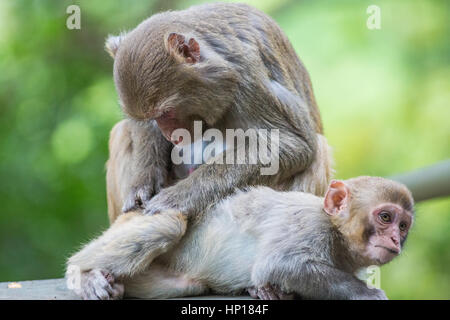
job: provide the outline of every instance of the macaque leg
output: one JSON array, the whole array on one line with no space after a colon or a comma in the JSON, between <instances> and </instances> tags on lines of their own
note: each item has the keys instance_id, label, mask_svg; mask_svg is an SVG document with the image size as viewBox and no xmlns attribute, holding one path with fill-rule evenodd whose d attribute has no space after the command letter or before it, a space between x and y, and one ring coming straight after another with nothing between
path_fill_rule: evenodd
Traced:
<instances>
[{"instance_id":1,"label":"macaque leg","mask_svg":"<svg viewBox=\"0 0 450 320\"><path fill-rule=\"evenodd\" d=\"M327 265L318 263L312 263L306 267L305 267L300 277L296 278L292 283L294 286L298 286L295 291L305 298L318 296L324 299L336 299L340 300L344 299L357 300L388 300L383 290L373 288L369 288L366 283L358 279L352 274L348 273Z\"/></svg>"},{"instance_id":2,"label":"macaque leg","mask_svg":"<svg viewBox=\"0 0 450 320\"><path fill-rule=\"evenodd\" d=\"M313 297L321 297L321 299L336 299L340 300L345 299L354 300L379 299L383 300L387 299L385 293L381 290L375 288L371 289L362 281L358 279L353 275L330 266L323 263L311 262L306 265L299 261L294 260L278 263L275 267L271 267L274 261L281 261L276 258L271 258L269 254L265 259L262 259L255 264L252 274L252 280L256 288L264 287L268 284L283 286L286 292L294 292L306 299ZM292 272L292 265L299 266ZM288 279L282 275L289 275Z\"/></svg>"},{"instance_id":3,"label":"macaque leg","mask_svg":"<svg viewBox=\"0 0 450 320\"><path fill-rule=\"evenodd\" d=\"M185 274L177 274L153 263L149 268L149 269L144 272L129 279L124 279L125 293L125 297L141 298L152 299L159 298L159 299L180 297L193 296L204 294L208 291L208 287L197 280L188 278Z\"/></svg>"},{"instance_id":4,"label":"macaque leg","mask_svg":"<svg viewBox=\"0 0 450 320\"><path fill-rule=\"evenodd\" d=\"M159 129L154 121L142 124L138 124L129 119L125 119L116 124L111 131L109 143L109 158L106 165L107 171L106 177L107 185L108 214L111 225L116 218L124 212L136 211L142 208L143 204L148 201L164 187L169 185L167 167L167 163L170 158L170 142L166 141L162 136Z\"/></svg>"},{"instance_id":5,"label":"macaque leg","mask_svg":"<svg viewBox=\"0 0 450 320\"><path fill-rule=\"evenodd\" d=\"M131 277L145 270L154 258L167 251L184 235L186 228L186 218L179 212L171 210L162 214L147 216L137 213L130 213L119 216L115 223L99 237L88 244L68 260L67 279L77 294L85 297L87 289L94 292L97 285L110 290L108 285L102 278L108 279L109 285L115 284L115 278L120 282L122 278ZM95 298L95 296L86 295L90 298Z\"/></svg>"},{"instance_id":6,"label":"macaque leg","mask_svg":"<svg viewBox=\"0 0 450 320\"><path fill-rule=\"evenodd\" d=\"M131 186L130 175L129 171L130 167L128 164L132 163L132 145L131 134L129 127L128 120L122 120L114 126L110 133L109 148L109 158L106 165L107 171L106 177L107 187L108 217L111 225L115 221L118 216L122 214L122 207Z\"/></svg>"}]
</instances>

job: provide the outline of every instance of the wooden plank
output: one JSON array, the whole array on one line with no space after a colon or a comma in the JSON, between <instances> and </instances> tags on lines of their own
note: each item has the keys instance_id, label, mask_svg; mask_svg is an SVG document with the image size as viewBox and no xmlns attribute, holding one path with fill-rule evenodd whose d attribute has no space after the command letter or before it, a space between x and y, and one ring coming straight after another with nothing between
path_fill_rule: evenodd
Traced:
<instances>
[{"instance_id":1,"label":"wooden plank","mask_svg":"<svg viewBox=\"0 0 450 320\"><path fill-rule=\"evenodd\" d=\"M8 285L13 286L10 282L6 282L0 283L0 299L23 300L69 300L78 299L78 297L71 291L67 289L65 279L51 279L47 280L39 280L29 281L13 282L20 285L20 288L9 288Z\"/></svg>"},{"instance_id":2,"label":"wooden plank","mask_svg":"<svg viewBox=\"0 0 450 320\"><path fill-rule=\"evenodd\" d=\"M39 280L15 282L4 282L0 283L0 300L79 300L79 298L71 291L67 289L65 279L50 279L48 280ZM251 300L251 296L200 296L196 297L190 297L178 298L178 300Z\"/></svg>"}]
</instances>

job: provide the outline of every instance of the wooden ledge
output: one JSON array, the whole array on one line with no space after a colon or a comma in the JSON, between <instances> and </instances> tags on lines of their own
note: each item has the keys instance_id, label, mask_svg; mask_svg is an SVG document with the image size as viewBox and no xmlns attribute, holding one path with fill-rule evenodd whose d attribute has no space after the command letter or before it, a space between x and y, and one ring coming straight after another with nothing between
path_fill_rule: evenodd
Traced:
<instances>
[{"instance_id":1,"label":"wooden ledge","mask_svg":"<svg viewBox=\"0 0 450 320\"><path fill-rule=\"evenodd\" d=\"M9 282L0 282L0 300L80 300L80 298L67 288L65 279L36 280L31 281ZM251 296L199 296L195 297L190 297L178 298L178 300L252 300Z\"/></svg>"}]
</instances>

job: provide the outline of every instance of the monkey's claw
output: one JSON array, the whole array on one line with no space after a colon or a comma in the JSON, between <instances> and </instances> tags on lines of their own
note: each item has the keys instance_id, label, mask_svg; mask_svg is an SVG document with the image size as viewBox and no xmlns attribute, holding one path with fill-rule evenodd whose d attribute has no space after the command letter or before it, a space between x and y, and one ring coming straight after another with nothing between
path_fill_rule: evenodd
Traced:
<instances>
[{"instance_id":1,"label":"monkey's claw","mask_svg":"<svg viewBox=\"0 0 450 320\"><path fill-rule=\"evenodd\" d=\"M144 214L147 215L152 215L174 209L175 211L176 209L169 200L169 199L173 198L169 193L168 195L165 191L168 189L165 189L154 197L148 202L144 203Z\"/></svg>"},{"instance_id":2,"label":"monkey's claw","mask_svg":"<svg viewBox=\"0 0 450 320\"><path fill-rule=\"evenodd\" d=\"M276 287L269 284L266 285L257 287L252 287L247 289L247 290L252 298L264 300L291 300L295 297L291 294L289 294L284 292L280 289Z\"/></svg>"},{"instance_id":3,"label":"monkey's claw","mask_svg":"<svg viewBox=\"0 0 450 320\"><path fill-rule=\"evenodd\" d=\"M122 210L124 214L131 211L144 209L145 203L149 202L152 197L161 190L150 185L145 185L138 187L133 187L127 198L124 203Z\"/></svg>"},{"instance_id":4,"label":"monkey's claw","mask_svg":"<svg viewBox=\"0 0 450 320\"><path fill-rule=\"evenodd\" d=\"M72 281L72 283L77 283L69 277L79 277L78 286L72 287L75 293L85 300L111 300L122 299L124 292L124 288L123 284L115 282L115 280L112 274L103 270L98 269L94 269L87 272L81 272L77 274L73 274L68 275L68 281Z\"/></svg>"}]
</instances>

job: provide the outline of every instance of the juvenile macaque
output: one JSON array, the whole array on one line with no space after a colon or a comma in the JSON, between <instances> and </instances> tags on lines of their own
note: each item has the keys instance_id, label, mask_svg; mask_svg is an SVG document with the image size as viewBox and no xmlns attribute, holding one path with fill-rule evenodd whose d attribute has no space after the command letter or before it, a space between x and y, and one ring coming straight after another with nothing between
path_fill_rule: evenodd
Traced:
<instances>
[{"instance_id":1,"label":"juvenile macaque","mask_svg":"<svg viewBox=\"0 0 450 320\"><path fill-rule=\"evenodd\" d=\"M175 210L192 217L231 194L235 189L256 185L264 185L283 190L297 189L322 195L329 181L331 168L329 158L318 159L321 171L327 174L318 179L312 174L306 182L303 174L318 156L317 133L322 133L322 127L309 76L286 36L270 17L247 5L218 3L198 6L185 10L160 13L150 17L130 32L107 40L106 47L114 59L114 79L123 111L129 117L113 127L110 140L110 158L107 165L107 186L109 214L111 223L123 212L142 210L146 214ZM174 144L183 144L182 140L172 135L176 129L185 129L192 133L193 121L201 121L205 130L215 127L225 135L227 129L279 129L279 171L273 175L260 175L262 163L253 164L249 161L241 165L216 163L199 166L186 177L177 173L171 161L171 151ZM247 145L237 145L225 153L234 154ZM248 158L255 157L253 153L246 153Z\"/></svg>"},{"instance_id":2,"label":"juvenile macaque","mask_svg":"<svg viewBox=\"0 0 450 320\"><path fill-rule=\"evenodd\" d=\"M362 267L385 264L400 254L413 220L413 200L410 192L404 185L386 179L374 177L360 177L343 181L332 180L324 198L301 192L281 192L265 187L256 187L241 191L222 201L186 229L186 217L178 211L170 211L163 215L150 216L139 213L131 213L120 216L110 229L69 260L69 264L76 266L95 280L81 286L76 293L87 299L102 299L119 298L125 289L125 296L144 298L165 298L198 295L208 293L237 294L247 289L254 298L273 299L285 298L292 294L308 299L386 299L384 291L370 288L354 276L355 271ZM152 255L157 249L174 242L179 240L178 244L159 256ZM75 272L69 275L69 279L80 277L80 273Z\"/></svg>"}]
</instances>

